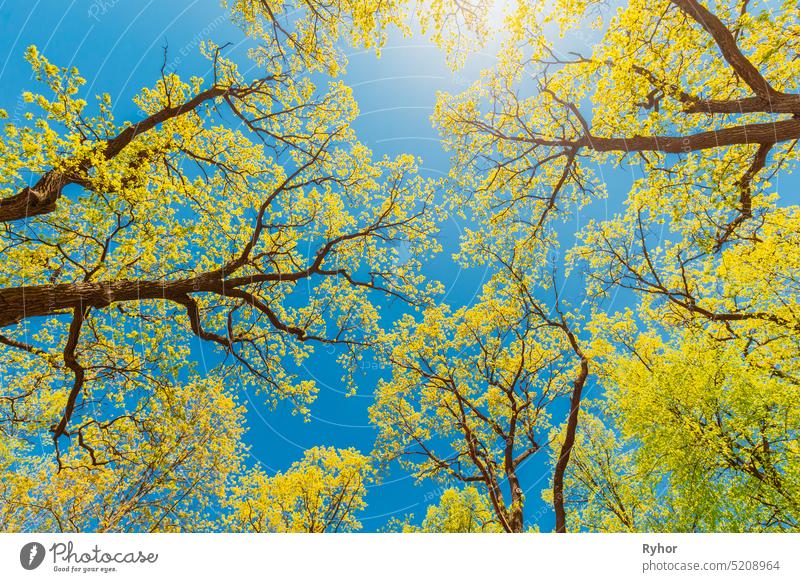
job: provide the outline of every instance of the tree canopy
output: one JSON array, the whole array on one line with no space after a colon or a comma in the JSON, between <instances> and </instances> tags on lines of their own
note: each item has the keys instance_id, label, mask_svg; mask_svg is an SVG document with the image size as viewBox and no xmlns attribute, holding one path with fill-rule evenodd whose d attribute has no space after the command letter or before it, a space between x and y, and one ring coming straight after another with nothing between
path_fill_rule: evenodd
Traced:
<instances>
[{"instance_id":1,"label":"tree canopy","mask_svg":"<svg viewBox=\"0 0 800 582\"><path fill-rule=\"evenodd\" d=\"M222 4L252 44L246 63L230 57L227 45L207 39L199 47L210 73L182 78L164 66L133 99L139 118L118 121L110 94L91 95L80 72L31 47L25 53L35 83L22 96L33 112L6 120L0 139L0 350L0 523L4 531L354 531L371 488L391 468L447 487L419 525L405 523L404 531L532 531L553 517L555 531L780 531L800 528L800 209L792 176L800 155L800 8L792 0L520 1L495 6L484 0L357 2L229 0ZM451 160L447 177L427 178L416 153L376 156L353 128L359 107L344 79L349 47L381 52L391 34L422 35L440 47L453 71L461 71L477 48L496 52L496 59L458 94L439 93L430 120ZM377 433L373 452L321 443L284 471L271 474L249 461L242 390L251 389L272 409L284 401L300 416L310 417L319 387L298 371L319 359L319 347L335 347L345 393L364 388L375 396L368 415ZM453 262L487 274L473 302L453 303L428 265L442 249L438 234L449 217L465 224ZM379 360L383 375L373 386L359 386L356 371L365 357ZM217 355L212 370L201 370L191 348L198 341ZM399 317L387 317L387 300L405 305Z\"/></svg>"}]
</instances>

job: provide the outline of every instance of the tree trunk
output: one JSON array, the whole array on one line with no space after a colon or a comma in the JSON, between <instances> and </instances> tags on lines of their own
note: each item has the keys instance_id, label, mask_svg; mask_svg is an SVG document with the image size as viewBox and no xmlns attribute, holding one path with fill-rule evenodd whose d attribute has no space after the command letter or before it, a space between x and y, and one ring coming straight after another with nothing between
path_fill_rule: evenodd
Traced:
<instances>
[{"instance_id":1,"label":"tree trunk","mask_svg":"<svg viewBox=\"0 0 800 582\"><path fill-rule=\"evenodd\" d=\"M564 505L564 477L574 443L578 422L579 412L583 387L587 379L589 370L587 358L581 354L581 361L579 373L574 382L570 405L570 411L567 422L567 427L565 439L561 447L554 474L553 486L554 506L556 517L556 533L566 533L566 521ZM578 347L572 337L573 348Z\"/></svg>"}]
</instances>

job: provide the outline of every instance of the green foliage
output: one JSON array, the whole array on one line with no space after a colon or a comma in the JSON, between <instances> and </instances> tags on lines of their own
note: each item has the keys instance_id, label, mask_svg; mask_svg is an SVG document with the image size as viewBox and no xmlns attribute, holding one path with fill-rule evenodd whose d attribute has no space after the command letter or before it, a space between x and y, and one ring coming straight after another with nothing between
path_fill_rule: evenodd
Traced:
<instances>
[{"instance_id":1,"label":"green foliage","mask_svg":"<svg viewBox=\"0 0 800 582\"><path fill-rule=\"evenodd\" d=\"M365 506L364 498L367 486L373 481L373 471L369 458L352 449L337 450L325 447L316 447L305 451L303 459L293 464L286 472L269 477L256 467L241 477L224 503L224 510L230 514L223 524L224 531L251 532L296 532L315 533L353 531L362 527L354 515Z\"/></svg>"}]
</instances>

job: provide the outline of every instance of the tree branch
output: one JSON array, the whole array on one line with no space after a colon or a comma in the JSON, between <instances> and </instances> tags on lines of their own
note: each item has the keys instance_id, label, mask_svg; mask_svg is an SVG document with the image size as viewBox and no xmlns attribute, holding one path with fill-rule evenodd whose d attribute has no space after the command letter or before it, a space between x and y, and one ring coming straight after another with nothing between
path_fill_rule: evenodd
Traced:
<instances>
[{"instance_id":1,"label":"tree branch","mask_svg":"<svg viewBox=\"0 0 800 582\"><path fill-rule=\"evenodd\" d=\"M74 374L74 379L73 386L69 394L62 418L53 430L53 438L57 441L59 437L67 433L66 428L72 416L79 395L85 381L85 368L76 360L75 351L78 343L83 322L88 311L88 307L79 306L74 309L73 319L70 325L68 338L64 348L63 357L65 364Z\"/></svg>"},{"instance_id":2,"label":"tree branch","mask_svg":"<svg viewBox=\"0 0 800 582\"><path fill-rule=\"evenodd\" d=\"M751 62L740 50L732 33L717 16L708 10L696 0L669 0L676 6L696 22L711 35L721 52L723 57L730 65L736 73L753 91L759 97L765 100L778 96L783 95L774 89Z\"/></svg>"},{"instance_id":3,"label":"tree branch","mask_svg":"<svg viewBox=\"0 0 800 582\"><path fill-rule=\"evenodd\" d=\"M24 188L17 194L0 200L0 222L9 222L52 212L56 209L56 203L61 196L63 188L71 184L87 185L86 177L92 166L87 160L66 160L65 166L77 168L71 172L54 169L48 171L31 187ZM224 88L216 86L199 93L181 105L164 108L141 121L126 128L115 137L106 141L102 147L102 159L109 160L115 157L139 135L170 119L178 117L195 109L204 103L227 94L241 92L240 88Z\"/></svg>"}]
</instances>

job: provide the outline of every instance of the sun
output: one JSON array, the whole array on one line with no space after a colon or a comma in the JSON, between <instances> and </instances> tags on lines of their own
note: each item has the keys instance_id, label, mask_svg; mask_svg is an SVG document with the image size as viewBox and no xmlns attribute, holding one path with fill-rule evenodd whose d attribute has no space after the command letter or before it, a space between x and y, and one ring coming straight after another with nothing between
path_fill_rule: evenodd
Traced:
<instances>
[{"instance_id":1,"label":"sun","mask_svg":"<svg viewBox=\"0 0 800 582\"><path fill-rule=\"evenodd\" d=\"M488 29L492 31L499 31L503 29L505 25L506 19L518 6L518 0L489 0L489 5L487 13L487 21Z\"/></svg>"}]
</instances>

